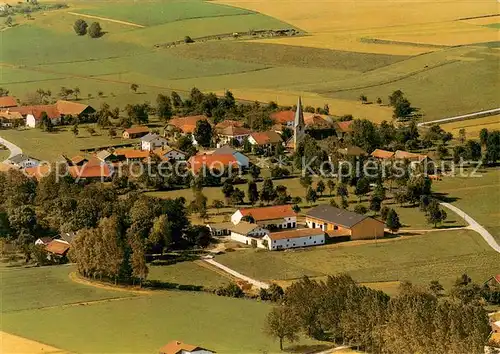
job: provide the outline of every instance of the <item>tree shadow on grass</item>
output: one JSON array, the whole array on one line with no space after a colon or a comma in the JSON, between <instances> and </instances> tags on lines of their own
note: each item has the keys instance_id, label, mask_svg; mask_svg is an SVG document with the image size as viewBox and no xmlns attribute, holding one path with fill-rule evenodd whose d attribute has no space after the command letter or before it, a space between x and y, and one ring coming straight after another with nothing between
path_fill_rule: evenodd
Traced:
<instances>
[{"instance_id":1,"label":"tree shadow on grass","mask_svg":"<svg viewBox=\"0 0 500 354\"><path fill-rule=\"evenodd\" d=\"M434 195L433 196L443 202L452 203L457 201L461 199L461 198L449 196L449 194L448 193L436 192L432 194Z\"/></svg>"},{"instance_id":2,"label":"tree shadow on grass","mask_svg":"<svg viewBox=\"0 0 500 354\"><path fill-rule=\"evenodd\" d=\"M286 351L292 353L313 353L321 351L324 351L331 348L332 346L333 345L321 344L314 344L312 345L297 345L289 346L285 348Z\"/></svg>"}]
</instances>

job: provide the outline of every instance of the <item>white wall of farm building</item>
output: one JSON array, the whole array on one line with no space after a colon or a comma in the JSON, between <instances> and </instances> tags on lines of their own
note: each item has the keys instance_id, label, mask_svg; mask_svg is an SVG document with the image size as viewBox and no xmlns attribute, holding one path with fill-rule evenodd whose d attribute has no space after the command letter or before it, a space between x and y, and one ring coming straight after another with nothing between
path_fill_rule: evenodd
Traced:
<instances>
[{"instance_id":1,"label":"white wall of farm building","mask_svg":"<svg viewBox=\"0 0 500 354\"><path fill-rule=\"evenodd\" d=\"M307 236L288 239L273 240L267 235L262 238L268 241L269 249L272 250L286 249L302 247L314 246L321 245L325 244L325 237L323 233L313 236Z\"/></svg>"}]
</instances>

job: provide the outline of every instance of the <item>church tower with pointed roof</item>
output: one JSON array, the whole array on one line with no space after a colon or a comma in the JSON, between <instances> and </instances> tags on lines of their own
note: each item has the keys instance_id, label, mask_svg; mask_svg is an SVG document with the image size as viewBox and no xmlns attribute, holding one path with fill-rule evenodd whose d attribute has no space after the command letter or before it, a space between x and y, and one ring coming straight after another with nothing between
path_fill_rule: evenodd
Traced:
<instances>
[{"instance_id":1,"label":"church tower with pointed roof","mask_svg":"<svg viewBox=\"0 0 500 354\"><path fill-rule=\"evenodd\" d=\"M294 131L293 141L294 145L294 149L297 149L298 145L305 135L305 124L303 111L301 97L299 96L296 109L293 129Z\"/></svg>"}]
</instances>

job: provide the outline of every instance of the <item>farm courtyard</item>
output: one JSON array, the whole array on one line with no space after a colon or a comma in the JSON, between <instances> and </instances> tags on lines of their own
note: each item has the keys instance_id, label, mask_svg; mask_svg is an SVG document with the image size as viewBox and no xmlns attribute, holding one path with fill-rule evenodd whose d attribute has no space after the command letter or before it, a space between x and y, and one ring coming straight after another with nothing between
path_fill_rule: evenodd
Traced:
<instances>
[{"instance_id":1,"label":"farm courtyard","mask_svg":"<svg viewBox=\"0 0 500 354\"><path fill-rule=\"evenodd\" d=\"M305 6L300 1L289 1L285 7L282 0L262 1L229 0L212 2L197 0L156 0L140 3L130 0L117 2L101 1L67 1L68 7L54 11L34 12L30 20L14 15L14 25L2 33L2 72L0 83L21 99L41 88L58 92L61 86L81 88L81 100L98 107L101 102L122 106L126 103L153 101L158 93L176 90L182 93L196 86L202 90L223 93L226 88L232 90L237 98L267 102L273 100L283 105L294 104L298 94L302 95L306 104L319 107L328 102L332 115L352 114L356 117L378 121L391 119L391 109L385 106L388 94L397 89L404 91L426 121L491 108L498 107L498 80L490 72L498 67L498 33L495 1L428 2L416 0L402 4L391 1L357 4L340 1L314 1ZM89 21L99 20L105 34L100 38L94 39L75 35L71 25L79 18ZM287 30L296 29L297 35L271 38L252 32L263 30ZM370 103L381 97L383 104L361 104L358 99L361 94L366 95ZM130 91L132 82L140 86L138 94ZM184 44L186 35L193 39L194 43ZM384 24L390 18L391 25Z\"/></svg>"}]
</instances>

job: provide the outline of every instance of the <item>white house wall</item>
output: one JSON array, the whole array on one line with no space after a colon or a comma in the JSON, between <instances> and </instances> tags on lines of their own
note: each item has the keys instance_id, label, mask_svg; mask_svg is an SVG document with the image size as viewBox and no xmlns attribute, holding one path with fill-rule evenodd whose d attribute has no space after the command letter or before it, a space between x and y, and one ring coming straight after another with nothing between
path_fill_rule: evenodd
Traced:
<instances>
[{"instance_id":1,"label":"white house wall","mask_svg":"<svg viewBox=\"0 0 500 354\"><path fill-rule=\"evenodd\" d=\"M296 248L303 247L316 246L325 244L325 237L323 233L315 236L307 236L296 238L285 239L277 240L271 240L269 236L264 236L266 237L262 238L267 240L269 245L269 249L275 251L273 250Z\"/></svg>"}]
</instances>

